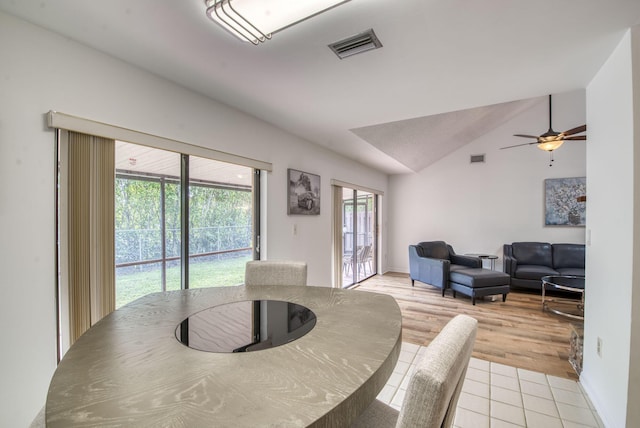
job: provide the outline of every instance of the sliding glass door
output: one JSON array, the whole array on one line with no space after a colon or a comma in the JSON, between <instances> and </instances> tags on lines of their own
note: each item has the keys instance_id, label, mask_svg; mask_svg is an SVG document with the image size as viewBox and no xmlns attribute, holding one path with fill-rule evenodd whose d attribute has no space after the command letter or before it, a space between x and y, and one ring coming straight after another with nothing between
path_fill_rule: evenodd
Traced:
<instances>
[{"instance_id":1,"label":"sliding glass door","mask_svg":"<svg viewBox=\"0 0 640 428\"><path fill-rule=\"evenodd\" d=\"M116 141L115 222L116 260L116 308L151 292L180 289L179 261L180 257L180 154Z\"/></svg>"},{"instance_id":2,"label":"sliding glass door","mask_svg":"<svg viewBox=\"0 0 640 428\"><path fill-rule=\"evenodd\" d=\"M245 263L253 258L252 236L253 228L253 212L252 169L227 163L191 156L189 162L189 275L188 288L215 286L240 285L244 282Z\"/></svg>"},{"instance_id":3,"label":"sliding glass door","mask_svg":"<svg viewBox=\"0 0 640 428\"><path fill-rule=\"evenodd\" d=\"M57 113L49 112L49 124L56 129L56 240L58 335L58 358L62 357L71 344L92 325L113 310L149 293L198 287L239 285L243 282L245 262L259 257L260 191L261 171L271 171L269 163ZM147 142L145 146L125 142L138 140ZM88 128L101 137L85 133Z\"/></svg>"},{"instance_id":4,"label":"sliding glass door","mask_svg":"<svg viewBox=\"0 0 640 428\"><path fill-rule=\"evenodd\" d=\"M365 279L377 273L376 255L377 251L377 214L376 210L377 198L375 194L364 191L343 187L342 192L342 286L348 287Z\"/></svg>"},{"instance_id":5,"label":"sliding glass door","mask_svg":"<svg viewBox=\"0 0 640 428\"><path fill-rule=\"evenodd\" d=\"M253 202L253 168L156 149L118 141L116 147L116 308L150 292L213 286L237 285L243 283L245 262L253 258L254 207Z\"/></svg>"}]
</instances>

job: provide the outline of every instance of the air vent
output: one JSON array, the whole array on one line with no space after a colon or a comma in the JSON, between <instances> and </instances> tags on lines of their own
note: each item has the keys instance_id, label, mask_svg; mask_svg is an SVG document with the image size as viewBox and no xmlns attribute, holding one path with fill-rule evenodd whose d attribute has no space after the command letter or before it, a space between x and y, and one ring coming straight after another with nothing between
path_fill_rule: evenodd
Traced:
<instances>
[{"instance_id":1,"label":"air vent","mask_svg":"<svg viewBox=\"0 0 640 428\"><path fill-rule=\"evenodd\" d=\"M361 33L331 44L329 46L336 55L341 59L343 59L351 56L382 47L382 45L372 29L370 29Z\"/></svg>"},{"instance_id":2,"label":"air vent","mask_svg":"<svg viewBox=\"0 0 640 428\"><path fill-rule=\"evenodd\" d=\"M485 155L483 154L479 154L481 155L471 155L470 158L470 163L484 163L485 161Z\"/></svg>"}]
</instances>

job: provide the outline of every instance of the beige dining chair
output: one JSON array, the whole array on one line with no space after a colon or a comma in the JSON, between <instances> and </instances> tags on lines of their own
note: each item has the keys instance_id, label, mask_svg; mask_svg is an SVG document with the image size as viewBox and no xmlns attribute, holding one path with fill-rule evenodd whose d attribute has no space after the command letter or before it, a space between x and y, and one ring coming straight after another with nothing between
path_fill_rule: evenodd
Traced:
<instances>
[{"instance_id":1,"label":"beige dining chair","mask_svg":"<svg viewBox=\"0 0 640 428\"><path fill-rule=\"evenodd\" d=\"M307 281L307 263L298 261L283 261L261 260L263 261L254 260L246 263L245 274L245 285L249 286L258 285L306 285Z\"/></svg>"},{"instance_id":2,"label":"beige dining chair","mask_svg":"<svg viewBox=\"0 0 640 428\"><path fill-rule=\"evenodd\" d=\"M356 421L351 427L364 428L382 427L411 428L431 428L452 427L458 401L473 348L477 330L477 319L464 315L458 315L449 322L429 345L411 376L402 407L399 412L376 399Z\"/></svg>"},{"instance_id":3,"label":"beige dining chair","mask_svg":"<svg viewBox=\"0 0 640 428\"><path fill-rule=\"evenodd\" d=\"M29 428L44 428L45 426L45 407L43 406L39 412L29 426Z\"/></svg>"}]
</instances>

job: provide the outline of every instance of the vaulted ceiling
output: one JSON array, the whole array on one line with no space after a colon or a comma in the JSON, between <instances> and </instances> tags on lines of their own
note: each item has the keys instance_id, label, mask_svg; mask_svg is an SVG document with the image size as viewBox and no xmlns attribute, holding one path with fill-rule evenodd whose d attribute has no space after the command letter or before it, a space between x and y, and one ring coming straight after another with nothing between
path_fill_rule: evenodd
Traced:
<instances>
[{"instance_id":1,"label":"vaulted ceiling","mask_svg":"<svg viewBox=\"0 0 640 428\"><path fill-rule=\"evenodd\" d=\"M273 35L273 39L257 47L238 40L206 18L204 0L112 0L100 3L83 0L0 0L0 9L130 63L252 115L296 135L388 173L403 173L420 169L525 109L532 98L586 87L628 27L640 23L640 0L482 0L353 0ZM326 45L373 27L384 47L341 60Z\"/></svg>"}]
</instances>

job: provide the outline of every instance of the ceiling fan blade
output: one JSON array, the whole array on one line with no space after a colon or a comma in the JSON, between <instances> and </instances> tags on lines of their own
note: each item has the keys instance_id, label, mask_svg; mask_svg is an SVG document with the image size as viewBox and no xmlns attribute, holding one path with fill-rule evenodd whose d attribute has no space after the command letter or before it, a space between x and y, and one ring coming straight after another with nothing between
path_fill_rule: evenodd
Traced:
<instances>
[{"instance_id":1,"label":"ceiling fan blade","mask_svg":"<svg viewBox=\"0 0 640 428\"><path fill-rule=\"evenodd\" d=\"M523 134L514 134L514 136L519 137L529 138L538 139L538 136L529 135Z\"/></svg>"},{"instance_id":2,"label":"ceiling fan blade","mask_svg":"<svg viewBox=\"0 0 640 428\"><path fill-rule=\"evenodd\" d=\"M586 131L586 123L585 125L579 126L569 130L562 132L563 135L568 136Z\"/></svg>"},{"instance_id":3,"label":"ceiling fan blade","mask_svg":"<svg viewBox=\"0 0 640 428\"><path fill-rule=\"evenodd\" d=\"M538 142L536 141L534 142L526 143L509 146L503 147L499 149L505 149L517 147L529 145L538 144Z\"/></svg>"},{"instance_id":4,"label":"ceiling fan blade","mask_svg":"<svg viewBox=\"0 0 640 428\"><path fill-rule=\"evenodd\" d=\"M562 139L564 140L586 140L587 138L586 134L581 136L576 136L566 137Z\"/></svg>"}]
</instances>

